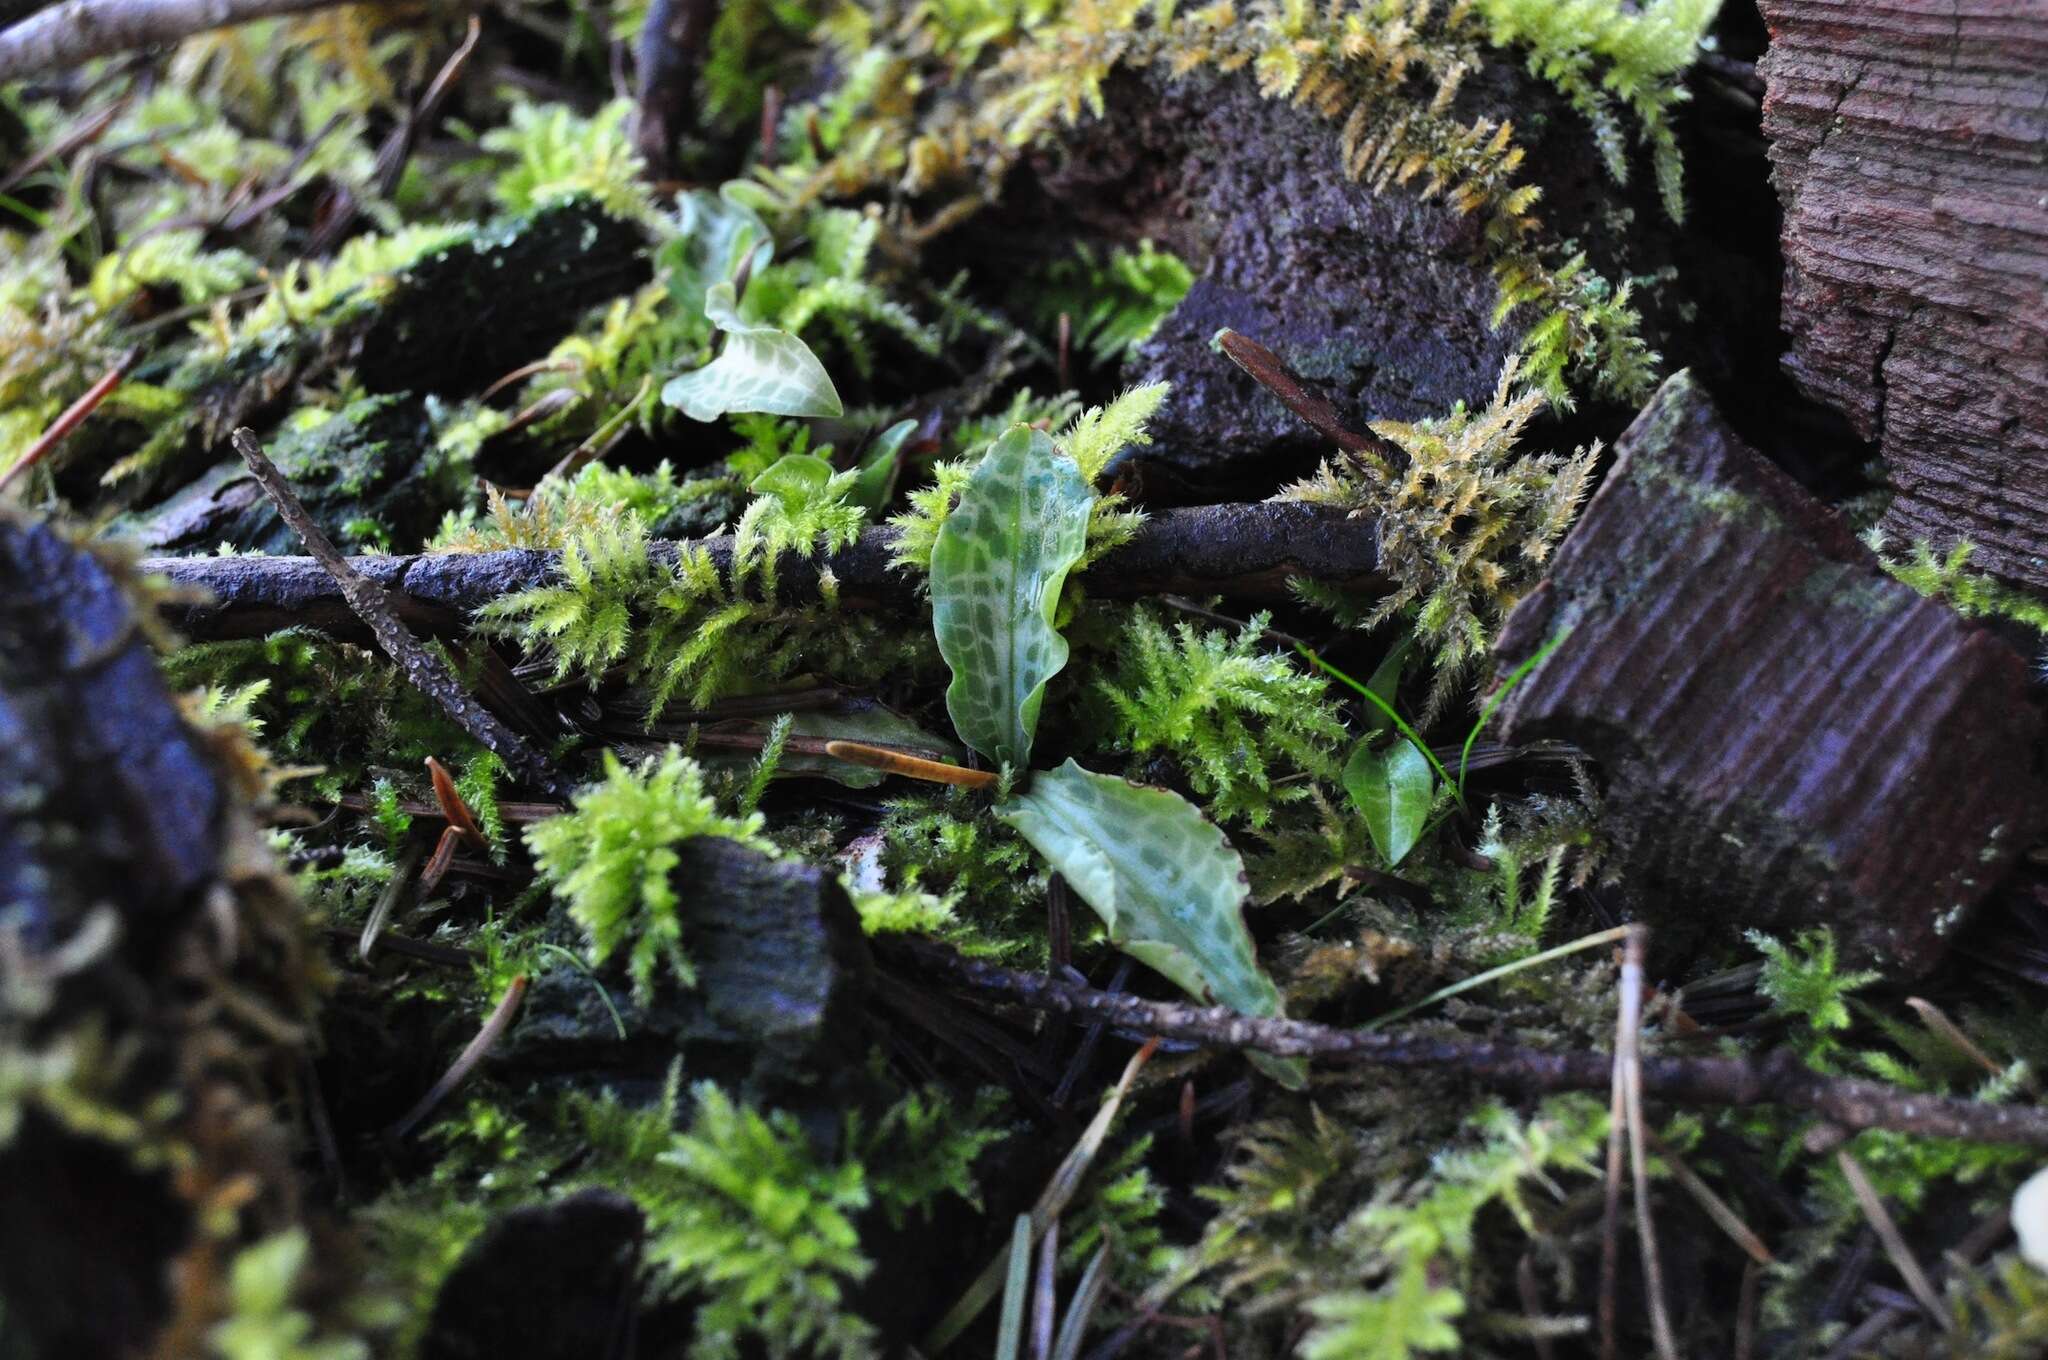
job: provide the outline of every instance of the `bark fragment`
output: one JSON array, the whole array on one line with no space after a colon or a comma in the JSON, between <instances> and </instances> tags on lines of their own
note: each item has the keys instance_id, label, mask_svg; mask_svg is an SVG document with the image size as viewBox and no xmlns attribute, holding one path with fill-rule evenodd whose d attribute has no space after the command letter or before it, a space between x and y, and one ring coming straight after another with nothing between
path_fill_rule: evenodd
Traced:
<instances>
[{"instance_id":1,"label":"bark fragment","mask_svg":"<svg viewBox=\"0 0 2048 1360\"><path fill-rule=\"evenodd\" d=\"M1886 576L1846 525L1739 441L1685 373L1670 379L1620 441L1618 463L1560 553L1548 579L1510 616L1495 653L1504 674L1563 632L1565 640L1511 692L1499 713L1504 741L1560 737L1592 751L1604 767L1620 871L1662 937L1722 922L1782 933L1825 923L1858 959L1911 975L1932 967L1965 917L2039 828L2044 793L2038 758L2043 716L2027 695L2026 663L1999 638Z\"/></svg>"},{"instance_id":2,"label":"bark fragment","mask_svg":"<svg viewBox=\"0 0 2048 1360\"><path fill-rule=\"evenodd\" d=\"M663 985L645 1007L633 1000L622 967L600 973L632 1039L623 1041L591 978L571 966L554 969L534 980L524 1012L492 1061L512 1066L589 1074L639 1068L656 1081L679 1056L690 1080L713 1079L751 1099L809 1107L831 1116L825 1090L841 1091L865 1069L860 1010L872 968L858 918L839 883L814 865L777 861L736 841L701 836L683 843L671 879L678 895L684 947L697 976L693 988Z\"/></svg>"},{"instance_id":3,"label":"bark fragment","mask_svg":"<svg viewBox=\"0 0 2048 1360\"><path fill-rule=\"evenodd\" d=\"M1412 187L1377 192L1344 172L1338 126L1282 99L1262 98L1249 74L1195 73L1177 80L1149 71L1113 75L1105 84L1105 114L1061 135L1057 150L1040 158L1039 181L1048 196L1087 229L1125 240L1148 237L1171 247L1199 271L1187 296L1131 359L1125 376L1132 382L1171 381L1175 396L1149 426L1157 444L1144 455L1204 485L1268 491L1325 451L1325 445L1209 343L1219 329L1231 328L1269 347L1354 431L1379 418L1413 420L1484 402L1531 317L1522 311L1492 326L1498 291L1481 210L1461 215L1442 196L1427 201ZM1670 227L1647 193L1618 190L1600 166L1588 126L1551 89L1504 56L1468 77L1455 105L1459 115L1510 119L1528 152L1524 170L1544 183L1543 214L1555 231L1584 243L1596 267L1614 277L1657 268L1670 250ZM1617 231L1623 203L1633 204L1635 225Z\"/></svg>"},{"instance_id":4,"label":"bark fragment","mask_svg":"<svg viewBox=\"0 0 2048 1360\"><path fill-rule=\"evenodd\" d=\"M1884 525L1898 539L1977 544L1973 564L2014 582L2048 589L2048 8L2029 0L1762 0L1773 37L1760 69L1768 84L1763 120L1784 217L1786 366L1808 393L1840 410L1882 453L1896 494Z\"/></svg>"}]
</instances>

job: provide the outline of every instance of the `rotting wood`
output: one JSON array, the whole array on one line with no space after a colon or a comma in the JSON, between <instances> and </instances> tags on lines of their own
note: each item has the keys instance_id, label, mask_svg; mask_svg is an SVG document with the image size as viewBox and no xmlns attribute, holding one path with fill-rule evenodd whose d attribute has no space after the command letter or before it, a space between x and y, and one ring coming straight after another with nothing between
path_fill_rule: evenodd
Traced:
<instances>
[{"instance_id":1,"label":"rotting wood","mask_svg":"<svg viewBox=\"0 0 2048 1360\"><path fill-rule=\"evenodd\" d=\"M1261 502L1164 511L1148 519L1134 541L1110 554L1085 575L1091 593L1122 599L1154 593L1221 594L1257 601L1289 600L1288 581L1299 578L1365 591L1381 587L1373 525L1315 507ZM167 604L166 620L194 640L255 636L288 626L307 626L350 638L363 634L334 579L310 558L156 558L143 562L143 570L210 596L212 602ZM388 591L394 610L411 628L443 635L459 633L470 613L491 600L553 580L555 554L531 550L354 558L353 568ZM841 604L916 605L922 578L888 566L897 531L877 526L848 549L806 560L788 553L776 567L783 599L814 598L821 571L829 570L837 580ZM725 536L700 541L722 573L729 570L734 540ZM672 562L677 545L655 544L652 555Z\"/></svg>"},{"instance_id":2,"label":"rotting wood","mask_svg":"<svg viewBox=\"0 0 2048 1360\"><path fill-rule=\"evenodd\" d=\"M0 822L0 1063L20 1078L4 1099L12 1121L0 1150L0 1296L6 1297L8 1339L36 1355L200 1354L206 1304L169 1288L172 1279L221 1271L237 1232L256 1237L291 1227L301 1208L290 1137L268 1108L281 1092L264 1078L296 1069L303 1054L318 967L302 908L268 864L229 749L190 724L166 688L120 571L47 525L0 511ZM224 1216L233 1232L194 1231L200 1210Z\"/></svg>"},{"instance_id":3,"label":"rotting wood","mask_svg":"<svg viewBox=\"0 0 2048 1360\"><path fill-rule=\"evenodd\" d=\"M2031 0L1762 0L1772 42L1759 70L1768 84L1762 113L1784 217L1784 328L1792 340L1786 364L1806 391L1840 410L1883 456L1895 493L1883 526L1897 540L1976 544L1972 564L2014 582L2048 589L2048 7Z\"/></svg>"},{"instance_id":4,"label":"rotting wood","mask_svg":"<svg viewBox=\"0 0 2048 1360\"><path fill-rule=\"evenodd\" d=\"M1603 768L1616 869L1662 936L1744 925L1781 933L1826 923L1856 958L1902 974L1925 972L2040 825L2044 793L2035 755L2043 718L2029 696L2025 661L1999 638L1888 577L1844 523L1738 440L1689 377L1673 377L1620 440L1618 461L1543 582L1510 616L1495 651L1499 675L1509 673L1562 633L1563 642L1509 693L1496 719L1501 740L1564 739L1594 754Z\"/></svg>"}]
</instances>

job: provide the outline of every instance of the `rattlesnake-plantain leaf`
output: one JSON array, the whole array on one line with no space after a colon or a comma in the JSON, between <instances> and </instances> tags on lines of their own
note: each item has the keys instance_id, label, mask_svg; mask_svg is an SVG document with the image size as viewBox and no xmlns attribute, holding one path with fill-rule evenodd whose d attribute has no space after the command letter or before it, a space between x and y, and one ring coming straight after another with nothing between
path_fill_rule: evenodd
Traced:
<instances>
[{"instance_id":1,"label":"rattlesnake-plantain leaf","mask_svg":"<svg viewBox=\"0 0 2048 1360\"><path fill-rule=\"evenodd\" d=\"M1279 990L1258 965L1241 910L1249 892L1242 861L1220 829L1176 793L1085 770L1070 759L1059 768L1034 775L1028 792L998 806L995 813L1021 833L1103 920L1112 942L1205 1003L1220 1004L1253 1017L1282 1016ZM1284 1085L1299 1086L1306 1080L1302 1062L1253 1053L1253 1062Z\"/></svg>"},{"instance_id":2,"label":"rattlesnake-plantain leaf","mask_svg":"<svg viewBox=\"0 0 2048 1360\"><path fill-rule=\"evenodd\" d=\"M946 695L948 712L962 741L991 760L1023 767L1028 760L1045 685L1066 664L1069 648L1051 622L1063 581L1084 550L1093 494L1074 462L1060 454L1045 433L1019 426L998 439L985 454L939 534L932 555L930 577L936 640L954 676Z\"/></svg>"},{"instance_id":3,"label":"rattlesnake-plantain leaf","mask_svg":"<svg viewBox=\"0 0 2048 1360\"><path fill-rule=\"evenodd\" d=\"M724 349L706 366L670 379L662 390L662 400L698 421L711 421L729 413L761 413L809 417L836 417L844 413L841 400L821 363L801 338L775 327L747 322L740 317L732 283L719 281L708 289L705 314L726 336Z\"/></svg>"}]
</instances>

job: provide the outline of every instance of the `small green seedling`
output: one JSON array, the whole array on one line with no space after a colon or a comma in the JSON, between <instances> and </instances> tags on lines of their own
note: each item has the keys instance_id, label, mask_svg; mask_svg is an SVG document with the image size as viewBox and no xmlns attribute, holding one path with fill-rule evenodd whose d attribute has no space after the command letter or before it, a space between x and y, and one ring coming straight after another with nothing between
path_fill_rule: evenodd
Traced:
<instances>
[{"instance_id":1,"label":"small green seedling","mask_svg":"<svg viewBox=\"0 0 2048 1360\"><path fill-rule=\"evenodd\" d=\"M1069 648L1054 622L1061 586L1083 553L1095 495L1079 467L1042 432L1018 426L992 444L938 535L930 565L937 644L953 672L947 707L962 741L999 765L1026 772L1046 684L1065 666ZM1112 942L1201 1000L1264 1018L1282 1015L1281 993L1259 966L1241 913L1249 891L1242 860L1218 827L1179 794L1088 771L1070 760L1057 769L1029 774L1027 788L996 806L996 815L1019 831L1103 920ZM1306 1082L1302 1062L1253 1054L1261 1069L1290 1087Z\"/></svg>"}]
</instances>

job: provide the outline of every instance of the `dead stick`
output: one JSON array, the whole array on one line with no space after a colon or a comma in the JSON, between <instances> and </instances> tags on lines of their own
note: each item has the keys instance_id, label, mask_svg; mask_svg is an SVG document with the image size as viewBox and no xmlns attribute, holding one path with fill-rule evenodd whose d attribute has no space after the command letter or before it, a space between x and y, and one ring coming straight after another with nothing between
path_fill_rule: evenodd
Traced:
<instances>
[{"instance_id":1,"label":"dead stick","mask_svg":"<svg viewBox=\"0 0 2048 1360\"><path fill-rule=\"evenodd\" d=\"M1311 391L1271 350L1251 338L1226 328L1215 335L1214 342L1222 352L1264 387L1275 395L1294 415L1345 452L1359 458L1388 461L1399 467L1407 457L1396 445L1375 435L1361 434L1346 427L1329 401Z\"/></svg>"},{"instance_id":2,"label":"dead stick","mask_svg":"<svg viewBox=\"0 0 2048 1360\"><path fill-rule=\"evenodd\" d=\"M652 177L662 180L674 174L676 138L694 124L694 91L696 78L717 12L716 0L653 0L647 9L637 44L638 79L635 143Z\"/></svg>"},{"instance_id":3,"label":"dead stick","mask_svg":"<svg viewBox=\"0 0 2048 1360\"><path fill-rule=\"evenodd\" d=\"M176 42L201 32L271 17L296 14L334 6L342 0L67 0L0 32L0 82L20 79L40 72L65 69L95 58L143 47Z\"/></svg>"},{"instance_id":4,"label":"dead stick","mask_svg":"<svg viewBox=\"0 0 2048 1360\"><path fill-rule=\"evenodd\" d=\"M548 760L477 701L438 655L415 638L399 620L382 587L355 570L312 519L249 428L235 430L232 443L288 525L298 534L316 561L332 577L348 605L414 687L436 702L455 723L500 758L515 776L554 797L566 800L571 788Z\"/></svg>"},{"instance_id":5,"label":"dead stick","mask_svg":"<svg viewBox=\"0 0 2048 1360\"><path fill-rule=\"evenodd\" d=\"M900 939L888 950L960 986L1029 1007L1220 1048L1306 1057L1333 1064L1429 1069L1457 1073L1489 1085L1530 1092L1608 1089L1612 1056L1590 1050L1556 1051L1397 1032L1342 1029L1306 1021L1254 1018L1230 1010L1150 1001L964 958L942 944ZM1642 1095L1696 1107L1770 1105L1810 1111L1849 1131L1871 1128L1980 1142L2048 1147L2048 1108L2033 1104L2003 1105L1920 1093L1873 1081L1827 1077L1812 1070L1787 1051L1751 1057L1641 1058Z\"/></svg>"},{"instance_id":6,"label":"dead stick","mask_svg":"<svg viewBox=\"0 0 2048 1360\"><path fill-rule=\"evenodd\" d=\"M1091 596L1129 598L1163 593L1198 596L1221 594L1256 602L1291 600L1290 582L1306 579L1363 593L1387 589L1377 571L1377 526L1322 507L1271 502L1220 505L1162 512L1149 517L1132 542L1109 554L1083 578ZM316 561L286 557L148 559L142 569L209 595L213 604L168 606L167 621L193 641L256 636L289 626L311 627L345 637L361 631L334 579ZM399 617L415 628L448 636L460 633L469 614L491 600L556 580L556 554L516 549L487 553L448 553L357 558L356 569L388 590ZM790 552L776 566L782 600L815 598L821 571L831 571L843 608L869 604L912 609L919 606L922 575L890 566L898 531L883 525L868 529L848 548L807 560ZM728 580L734 546L730 535L695 541ZM655 543L651 555L672 562L680 544Z\"/></svg>"}]
</instances>

